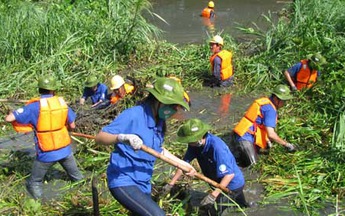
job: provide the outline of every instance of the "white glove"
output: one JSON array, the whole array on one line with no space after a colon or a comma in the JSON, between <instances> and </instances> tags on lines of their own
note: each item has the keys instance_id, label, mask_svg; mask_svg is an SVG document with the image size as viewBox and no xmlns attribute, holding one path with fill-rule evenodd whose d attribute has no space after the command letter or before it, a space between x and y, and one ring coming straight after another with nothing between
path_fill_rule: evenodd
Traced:
<instances>
[{"instance_id":1,"label":"white glove","mask_svg":"<svg viewBox=\"0 0 345 216\"><path fill-rule=\"evenodd\" d=\"M285 148L290 152L294 152L296 149L294 145L290 143L286 143Z\"/></svg>"},{"instance_id":2,"label":"white glove","mask_svg":"<svg viewBox=\"0 0 345 216\"><path fill-rule=\"evenodd\" d=\"M162 189L162 195L165 196L170 193L170 192L173 187L174 186L170 184L166 184Z\"/></svg>"},{"instance_id":3,"label":"white glove","mask_svg":"<svg viewBox=\"0 0 345 216\"><path fill-rule=\"evenodd\" d=\"M118 137L118 141L122 143L129 144L134 150L138 150L142 147L143 143L142 139L138 136L134 134L119 134Z\"/></svg>"},{"instance_id":4,"label":"white glove","mask_svg":"<svg viewBox=\"0 0 345 216\"><path fill-rule=\"evenodd\" d=\"M269 149L273 147L273 145L271 141L269 139L267 142L267 146Z\"/></svg>"},{"instance_id":5,"label":"white glove","mask_svg":"<svg viewBox=\"0 0 345 216\"><path fill-rule=\"evenodd\" d=\"M213 205L215 203L216 199L217 198L212 195L212 194L208 194L208 195L204 197L202 201L200 202L200 206L211 205Z\"/></svg>"}]
</instances>

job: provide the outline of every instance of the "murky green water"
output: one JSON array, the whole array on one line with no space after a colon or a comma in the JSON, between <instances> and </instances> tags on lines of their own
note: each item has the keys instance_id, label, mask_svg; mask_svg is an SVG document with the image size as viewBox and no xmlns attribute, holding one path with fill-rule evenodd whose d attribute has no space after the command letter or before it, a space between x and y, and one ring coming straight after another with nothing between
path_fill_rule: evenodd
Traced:
<instances>
[{"instance_id":1,"label":"murky green water","mask_svg":"<svg viewBox=\"0 0 345 216\"><path fill-rule=\"evenodd\" d=\"M181 0L177 1L173 0L153 0L153 11L166 21L169 24L167 24L156 17L150 17L150 20L161 29L165 31L163 38L172 43L198 43L203 41L203 39L208 38L208 34L212 34L212 30L206 27L204 21L200 16L202 9L207 6L208 1ZM261 28L265 29L268 26L261 14L267 14L269 10L275 19L277 16L277 12L283 8L290 1L264 0L238 0L230 1L214 1L216 17L211 29L215 32L225 32L230 34L234 37L238 37L241 33L235 28L240 25L243 26L254 27L253 22L254 22Z\"/></svg>"}]
</instances>

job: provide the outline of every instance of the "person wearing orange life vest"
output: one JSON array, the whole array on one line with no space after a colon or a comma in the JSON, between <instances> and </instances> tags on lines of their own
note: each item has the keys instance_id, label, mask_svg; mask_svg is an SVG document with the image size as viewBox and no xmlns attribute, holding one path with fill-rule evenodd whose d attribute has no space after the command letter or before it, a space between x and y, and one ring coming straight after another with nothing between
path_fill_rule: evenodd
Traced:
<instances>
[{"instance_id":1,"label":"person wearing orange life vest","mask_svg":"<svg viewBox=\"0 0 345 216\"><path fill-rule=\"evenodd\" d=\"M208 6L203 9L200 16L206 18L213 18L215 17L214 6L215 6L213 1L209 1Z\"/></svg>"},{"instance_id":2,"label":"person wearing orange life vest","mask_svg":"<svg viewBox=\"0 0 345 216\"><path fill-rule=\"evenodd\" d=\"M209 42L212 55L210 58L211 68L213 79L211 83L211 86L216 86L227 87L232 85L233 83L234 72L232 58L233 55L232 52L226 50L222 50L222 47L224 43L222 36L216 35Z\"/></svg>"},{"instance_id":3,"label":"person wearing orange life vest","mask_svg":"<svg viewBox=\"0 0 345 216\"><path fill-rule=\"evenodd\" d=\"M285 71L284 72L287 81L290 86L291 90L295 91L300 90L304 88L309 88L313 86L313 85L317 80L320 76L320 67L325 64L327 63L325 58L319 53L315 53L307 56L307 59L302 60Z\"/></svg>"},{"instance_id":4,"label":"person wearing orange life vest","mask_svg":"<svg viewBox=\"0 0 345 216\"><path fill-rule=\"evenodd\" d=\"M116 104L119 100L123 98L128 94L130 94L134 92L135 88L133 85L126 83L125 82L123 78L119 75L116 75L112 77L111 81L111 85L110 89L112 90L112 93L110 97L110 103L112 104Z\"/></svg>"},{"instance_id":5,"label":"person wearing orange life vest","mask_svg":"<svg viewBox=\"0 0 345 216\"><path fill-rule=\"evenodd\" d=\"M29 193L34 199L38 199L42 198L42 186L44 177L50 167L57 162L59 162L65 170L72 181L82 180L83 176L78 168L72 151L71 140L69 136L68 129L74 129L76 115L71 108L69 108L62 97L55 96L55 91L57 88L57 84L55 79L51 77L41 77L38 81L38 86L41 97L32 99L23 107L9 114L5 117L5 121L12 123L16 131L23 132L34 131L34 137L36 153L36 158L33 164L31 175L26 185Z\"/></svg>"},{"instance_id":6,"label":"person wearing orange life vest","mask_svg":"<svg viewBox=\"0 0 345 216\"><path fill-rule=\"evenodd\" d=\"M271 145L271 140L283 146L289 151L295 151L295 146L279 137L275 131L275 129L277 122L277 109L281 108L286 100L292 99L291 91L288 86L280 84L274 88L270 97L263 97L256 100L253 103L246 112L245 115L235 127L234 130L235 135L238 146L243 156L240 158L244 164L244 166L248 166L257 163L258 159L258 154L260 149L268 149Z\"/></svg>"}]
</instances>

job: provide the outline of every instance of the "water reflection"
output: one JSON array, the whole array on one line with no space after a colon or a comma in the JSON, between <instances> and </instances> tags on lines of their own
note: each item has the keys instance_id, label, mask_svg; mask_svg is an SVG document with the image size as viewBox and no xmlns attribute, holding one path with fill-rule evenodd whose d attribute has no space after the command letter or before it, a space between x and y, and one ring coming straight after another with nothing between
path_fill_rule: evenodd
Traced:
<instances>
[{"instance_id":1,"label":"water reflection","mask_svg":"<svg viewBox=\"0 0 345 216\"><path fill-rule=\"evenodd\" d=\"M192 106L190 112L181 111L177 112L174 116L175 119L182 120L192 118L198 118L212 125L214 130L218 132L217 130L226 128L230 131L234 124L239 121L248 106L253 100L254 96L239 97L235 96L230 93L220 93L220 88L207 88L202 91L192 91L188 93L191 99Z\"/></svg>"}]
</instances>

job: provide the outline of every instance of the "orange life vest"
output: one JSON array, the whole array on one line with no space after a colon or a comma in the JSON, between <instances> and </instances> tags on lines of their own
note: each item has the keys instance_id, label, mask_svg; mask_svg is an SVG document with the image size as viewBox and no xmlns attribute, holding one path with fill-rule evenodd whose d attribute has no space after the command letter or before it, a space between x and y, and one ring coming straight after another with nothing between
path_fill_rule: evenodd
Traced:
<instances>
[{"instance_id":1,"label":"orange life vest","mask_svg":"<svg viewBox=\"0 0 345 216\"><path fill-rule=\"evenodd\" d=\"M240 121L234 128L234 132L240 136L242 136L247 132L254 135L254 143L260 147L261 148L266 148L267 144L268 137L267 132L264 126L265 125L258 125L256 122L257 117L261 117L262 118L263 116L261 112L261 107L264 105L271 104L274 109L276 110L275 106L274 105L270 100L270 99L266 97L262 97L254 101L252 105L249 108L244 116ZM254 126L254 131L250 130L250 126Z\"/></svg>"},{"instance_id":2,"label":"orange life vest","mask_svg":"<svg viewBox=\"0 0 345 216\"><path fill-rule=\"evenodd\" d=\"M220 74L221 76L221 80L225 80L229 78L233 75L232 54L232 52L225 50L221 50L221 51L211 56L210 61L212 70L212 74L214 70L214 59L217 55L221 60L221 70Z\"/></svg>"},{"instance_id":3,"label":"orange life vest","mask_svg":"<svg viewBox=\"0 0 345 216\"><path fill-rule=\"evenodd\" d=\"M129 94L133 92L135 88L134 86L126 83L125 82L124 86L126 94ZM115 95L114 92L111 96L110 102L112 103L110 104L114 104L118 102L121 98L119 95Z\"/></svg>"},{"instance_id":4,"label":"orange life vest","mask_svg":"<svg viewBox=\"0 0 345 216\"><path fill-rule=\"evenodd\" d=\"M301 60L302 66L300 70L296 75L296 84L295 84L298 90L302 89L303 88L309 88L316 82L317 78L317 70L314 70L314 69L311 71L308 65L308 60Z\"/></svg>"},{"instance_id":5,"label":"orange life vest","mask_svg":"<svg viewBox=\"0 0 345 216\"><path fill-rule=\"evenodd\" d=\"M214 12L214 10L208 7L207 7L205 8L204 8L201 14L201 16L206 18L210 18L211 14L211 12Z\"/></svg>"},{"instance_id":6,"label":"orange life vest","mask_svg":"<svg viewBox=\"0 0 345 216\"><path fill-rule=\"evenodd\" d=\"M62 97L53 96L53 97L30 100L29 104L30 103L40 100L40 111L37 124L36 133L39 148L43 151L51 151L60 149L69 145L71 141L67 128L65 125L67 120L68 108L67 104ZM15 129L21 131L20 126L22 125L18 124L15 127ZM32 131L32 125L31 128Z\"/></svg>"}]
</instances>

